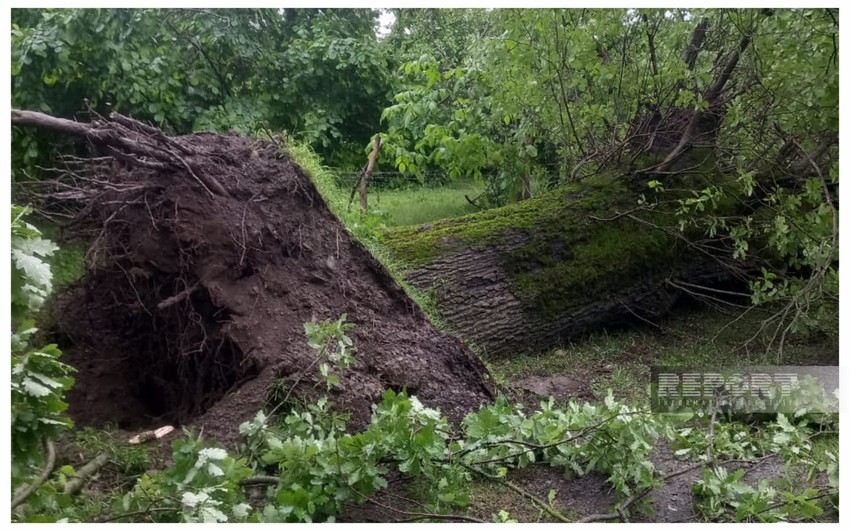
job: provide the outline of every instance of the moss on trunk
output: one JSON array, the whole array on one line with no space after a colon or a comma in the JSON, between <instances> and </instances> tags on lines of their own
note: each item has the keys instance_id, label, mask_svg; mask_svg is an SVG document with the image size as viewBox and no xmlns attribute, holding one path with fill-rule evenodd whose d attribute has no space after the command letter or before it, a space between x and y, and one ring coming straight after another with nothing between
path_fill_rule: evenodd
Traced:
<instances>
[{"instance_id":1,"label":"moss on trunk","mask_svg":"<svg viewBox=\"0 0 850 530\"><path fill-rule=\"evenodd\" d=\"M629 319L658 316L668 310L679 294L665 283L670 277L717 273L700 260L685 254L674 237L637 219L635 193L621 183L598 180L573 184L520 203L428 225L389 229L384 239L393 256L405 265L405 278L416 288L432 293L442 317L461 335L495 354L547 347L596 327L620 324ZM660 226L669 226L674 222L667 214L642 212L638 218Z\"/></svg>"}]
</instances>

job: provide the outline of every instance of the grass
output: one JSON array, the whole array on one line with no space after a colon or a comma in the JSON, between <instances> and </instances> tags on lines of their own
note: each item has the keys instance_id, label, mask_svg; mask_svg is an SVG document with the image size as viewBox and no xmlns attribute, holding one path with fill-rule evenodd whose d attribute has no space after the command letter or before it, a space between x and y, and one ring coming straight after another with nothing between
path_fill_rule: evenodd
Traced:
<instances>
[{"instance_id":1,"label":"grass","mask_svg":"<svg viewBox=\"0 0 850 530\"><path fill-rule=\"evenodd\" d=\"M121 477L137 478L154 466L155 460L148 446L144 444L130 445L122 439L127 434L122 434L113 426L107 425L100 429L88 427L75 432L75 439L76 445L81 452L87 454L89 459L104 451L110 455L110 464Z\"/></svg>"},{"instance_id":2,"label":"grass","mask_svg":"<svg viewBox=\"0 0 850 530\"><path fill-rule=\"evenodd\" d=\"M480 192L479 188L473 183L468 181L457 181L443 187L433 188L417 187L400 190L383 190L377 189L371 192L369 198L370 207L378 214L386 215L385 223L389 226L403 226L423 224L442 219L462 216L478 210L468 202L465 196L475 198Z\"/></svg>"},{"instance_id":3,"label":"grass","mask_svg":"<svg viewBox=\"0 0 850 530\"><path fill-rule=\"evenodd\" d=\"M780 363L775 352L769 352L757 339L746 348L741 347L758 328L758 315L754 312L731 326L723 328L733 317L702 307L680 307L663 322L663 331L648 326L614 331L603 331L572 341L546 352L490 357L485 360L495 379L509 384L532 375L543 376L563 374L582 377L589 382L596 398L603 399L610 387L617 398L639 403L648 403L648 389L651 366L822 365L835 361L838 357L838 344L832 339L803 341L799 340L787 344Z\"/></svg>"}]
</instances>

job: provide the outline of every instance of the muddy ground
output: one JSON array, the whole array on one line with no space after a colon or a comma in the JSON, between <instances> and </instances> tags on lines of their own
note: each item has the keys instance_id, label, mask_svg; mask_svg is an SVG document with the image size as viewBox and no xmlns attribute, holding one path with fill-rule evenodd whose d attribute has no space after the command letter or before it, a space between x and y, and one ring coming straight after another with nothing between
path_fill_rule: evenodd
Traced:
<instances>
[{"instance_id":1,"label":"muddy ground","mask_svg":"<svg viewBox=\"0 0 850 530\"><path fill-rule=\"evenodd\" d=\"M93 269L80 283L64 292L56 305L53 335L78 373L69 398L71 415L80 426L113 422L123 429L139 429L167 423L196 426L225 445L237 442L238 426L266 405L271 392L301 380L293 396L308 399L317 380L316 351L308 347L303 323L337 319L343 312L352 324L357 363L346 371L330 399L351 413L354 428L368 421L371 406L386 389L406 389L455 420L494 396L483 363L459 340L438 331L383 268L359 243L353 240L327 206L304 171L272 143L239 137L203 133L169 140L179 144L194 172L216 177L229 196L208 193L188 174L113 161L74 171L79 188L74 200L56 194L60 205L77 216L65 232L92 245L89 257Z\"/></svg>"}]
</instances>

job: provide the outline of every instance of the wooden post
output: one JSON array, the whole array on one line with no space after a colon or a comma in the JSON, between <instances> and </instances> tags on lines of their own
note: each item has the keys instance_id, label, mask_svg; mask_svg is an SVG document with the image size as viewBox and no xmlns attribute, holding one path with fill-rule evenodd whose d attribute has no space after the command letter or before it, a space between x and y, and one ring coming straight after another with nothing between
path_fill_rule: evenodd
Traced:
<instances>
[{"instance_id":1,"label":"wooden post","mask_svg":"<svg viewBox=\"0 0 850 530\"><path fill-rule=\"evenodd\" d=\"M369 158L367 167L362 177L361 177L359 190L361 211L366 211L368 206L367 201L367 184L376 165L381 146L381 138L379 134L375 138L373 148Z\"/></svg>"},{"instance_id":2,"label":"wooden post","mask_svg":"<svg viewBox=\"0 0 850 530\"><path fill-rule=\"evenodd\" d=\"M530 175L526 173L520 175L521 189L516 191L516 201L519 202L528 199L532 197ZM524 140L526 145L533 145L533 139L527 135Z\"/></svg>"}]
</instances>

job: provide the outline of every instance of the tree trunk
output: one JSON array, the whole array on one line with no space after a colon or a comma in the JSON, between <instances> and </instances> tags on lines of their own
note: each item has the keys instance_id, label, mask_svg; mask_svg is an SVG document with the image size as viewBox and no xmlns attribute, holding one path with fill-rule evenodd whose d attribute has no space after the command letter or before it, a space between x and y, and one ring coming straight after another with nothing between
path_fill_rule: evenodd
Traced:
<instances>
[{"instance_id":1,"label":"tree trunk","mask_svg":"<svg viewBox=\"0 0 850 530\"><path fill-rule=\"evenodd\" d=\"M671 216L659 213L637 213L635 195L619 183L579 183L506 207L428 225L390 229L385 240L395 258L406 264L405 277L410 284L433 295L442 318L457 332L493 355L547 348L591 330L660 316L667 312L682 292L671 286L677 278L707 286L727 277L727 269L703 254L692 252L664 227L674 225Z\"/></svg>"}]
</instances>

